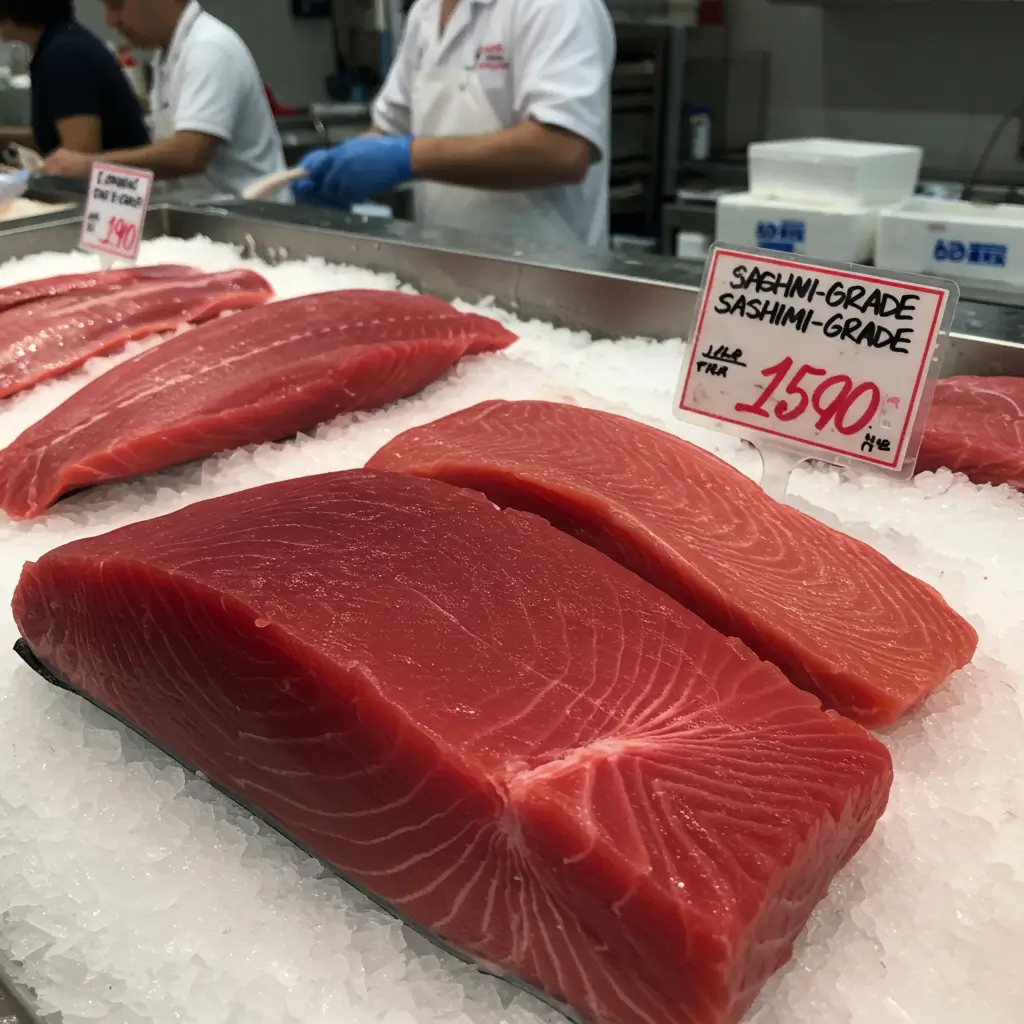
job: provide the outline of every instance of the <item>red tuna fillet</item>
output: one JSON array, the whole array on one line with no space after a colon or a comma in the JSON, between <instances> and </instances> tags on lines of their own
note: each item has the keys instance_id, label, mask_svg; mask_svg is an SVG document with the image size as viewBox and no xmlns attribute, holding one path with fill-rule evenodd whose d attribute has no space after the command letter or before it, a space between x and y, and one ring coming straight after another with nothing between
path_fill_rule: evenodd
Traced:
<instances>
[{"instance_id":1,"label":"red tuna fillet","mask_svg":"<svg viewBox=\"0 0 1024 1024\"><path fill-rule=\"evenodd\" d=\"M886 803L892 777L888 751L859 726L829 712L770 666L610 559L532 516L498 509L475 493L400 474L357 471L300 478L198 503L182 511L61 547L25 567L12 605L22 636L50 670L261 811L342 872L448 942L545 990L599 1024L735 1024L767 976L790 957L794 940L834 875L868 836Z\"/></svg>"},{"instance_id":2,"label":"red tuna fillet","mask_svg":"<svg viewBox=\"0 0 1024 1024\"><path fill-rule=\"evenodd\" d=\"M248 269L146 282L109 293L86 297L70 295L25 305L0 316L0 398L23 391L44 380L66 373L96 356L118 349L133 339L174 331L182 326L214 318L223 312L261 305L270 299L273 291L264 279Z\"/></svg>"},{"instance_id":3,"label":"red tuna fillet","mask_svg":"<svg viewBox=\"0 0 1024 1024\"><path fill-rule=\"evenodd\" d=\"M108 293L139 283L202 275L202 271L196 268L174 265L156 265L64 275L28 281L0 288L0 313L23 305L71 295L81 298Z\"/></svg>"},{"instance_id":4,"label":"red tuna fillet","mask_svg":"<svg viewBox=\"0 0 1024 1024\"><path fill-rule=\"evenodd\" d=\"M917 471L934 470L944 467L965 474L971 481L981 484L1008 484L1024 492L1024 379L1008 377L971 377L963 376L940 380L937 384L933 403L927 422L917 463Z\"/></svg>"},{"instance_id":5,"label":"red tuna fillet","mask_svg":"<svg viewBox=\"0 0 1024 1024\"><path fill-rule=\"evenodd\" d=\"M15 519L38 515L63 494L97 483L130 477L246 445L283 439L347 412L376 407L415 393L439 377L466 354L496 350L511 344L516 337L487 317L461 313L439 299L391 292L348 290L285 301L196 328L115 367L77 392L0 452L0 507Z\"/></svg>"},{"instance_id":6,"label":"red tuna fillet","mask_svg":"<svg viewBox=\"0 0 1024 1024\"><path fill-rule=\"evenodd\" d=\"M680 601L725 635L735 636L829 706L870 728L893 722L971 659L978 643L975 631L930 587L896 567L875 550L769 498L758 485L716 457L669 434L623 417L553 402L494 402L483 404L399 435L367 463L373 468L408 472L479 490L500 505L532 511L606 553Z\"/></svg>"}]
</instances>

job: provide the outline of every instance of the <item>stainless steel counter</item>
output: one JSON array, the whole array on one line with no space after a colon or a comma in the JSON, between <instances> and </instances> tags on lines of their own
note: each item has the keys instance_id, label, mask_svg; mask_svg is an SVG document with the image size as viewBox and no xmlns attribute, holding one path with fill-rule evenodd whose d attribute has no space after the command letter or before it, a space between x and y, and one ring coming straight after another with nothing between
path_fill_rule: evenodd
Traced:
<instances>
[{"instance_id":1,"label":"stainless steel counter","mask_svg":"<svg viewBox=\"0 0 1024 1024\"><path fill-rule=\"evenodd\" d=\"M482 300L489 297L522 317L542 319L605 338L643 337L664 339L688 335L703 266L665 258L580 249L554 250L527 242L492 241L467 232L423 229L409 222L379 220L302 207L235 201L206 206L153 205L146 225L147 236L206 237L248 251L270 261L316 257L390 273L424 291L448 299ZM1024 311L965 300L957 310L953 339L942 369L943 375L967 374L1024 376ZM70 211L16 224L2 234L3 253L9 258L45 251L74 249L78 240L81 214Z\"/></svg>"},{"instance_id":2,"label":"stainless steel counter","mask_svg":"<svg viewBox=\"0 0 1024 1024\"><path fill-rule=\"evenodd\" d=\"M370 129L371 125L370 109L367 104L348 103L344 104L315 104L307 110L295 114L278 116L276 120L288 164L293 165L310 150L322 147L336 145Z\"/></svg>"},{"instance_id":3,"label":"stainless steel counter","mask_svg":"<svg viewBox=\"0 0 1024 1024\"><path fill-rule=\"evenodd\" d=\"M480 296L510 297L523 310L608 337L646 336L663 338L687 334L704 264L670 258L581 249L554 250L523 240L511 245L464 232L423 229L404 221L385 222L299 207L289 208L263 203L235 202L205 210L244 217L256 223L269 222L257 233L271 246L270 238L286 236L289 228L346 234L336 248L323 241L338 259L365 260L362 265L395 273L414 284L439 295L473 297L457 285L460 278ZM953 326L959 341L953 346L962 353L973 338L1024 346L1024 309L999 303L999 294L976 291L960 301ZM425 247L437 253L438 266L425 265L419 255ZM1024 376L1024 351L1007 358ZM504 279L512 262L515 267L515 288L508 288ZM672 288L641 288L643 282ZM398 256L401 270L392 263ZM964 364L961 354L954 365ZM478 266L469 262L476 255Z\"/></svg>"},{"instance_id":4,"label":"stainless steel counter","mask_svg":"<svg viewBox=\"0 0 1024 1024\"><path fill-rule=\"evenodd\" d=\"M704 265L666 257L634 256L582 249L561 251L542 249L525 240L515 246L493 242L470 233L421 229L410 223L396 220L388 222L301 207L284 207L271 203L217 202L206 196L194 196L171 183L160 183L154 194L154 223L166 223L169 214L156 212L161 205L180 210L191 206L228 217L278 225L271 232L276 239L289 236L289 229L315 229L315 233L340 231L351 237L338 245L337 257L332 246L321 239L318 255L342 260L349 251L365 258L365 246L393 244L500 260L503 274L509 261L572 271L573 292L578 291L579 275L592 274L652 282L697 290ZM961 335L1024 345L1024 295L1012 296L976 285L963 284L953 329ZM639 332L638 325L654 321L660 329L659 338L668 327L660 312L664 306L660 299L649 317L634 309L624 316L605 301L596 301L596 316L585 316L581 326L607 336ZM29 197L52 202L84 202L85 182L55 178L36 179ZM494 263L473 272L460 258L455 260L472 281L481 277L483 288ZM393 271L413 283L416 275L427 270L416 265ZM392 270L378 255L365 265ZM683 334L688 328L688 316L668 333ZM33 218L30 223L52 223L54 217ZM530 280L533 273L525 269L515 271ZM502 290L497 284L484 294L499 294ZM269 226L262 227L262 236L268 239ZM550 301L543 302L544 310L553 309ZM69 237L67 249L78 243ZM421 287L441 293L424 282ZM616 297L622 289L611 286Z\"/></svg>"}]
</instances>

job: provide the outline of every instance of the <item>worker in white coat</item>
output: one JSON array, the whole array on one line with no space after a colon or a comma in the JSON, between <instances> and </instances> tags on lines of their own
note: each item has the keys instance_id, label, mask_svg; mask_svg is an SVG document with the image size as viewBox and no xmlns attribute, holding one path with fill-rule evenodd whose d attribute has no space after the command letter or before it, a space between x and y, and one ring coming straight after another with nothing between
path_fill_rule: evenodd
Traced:
<instances>
[{"instance_id":1,"label":"worker in white coat","mask_svg":"<svg viewBox=\"0 0 1024 1024\"><path fill-rule=\"evenodd\" d=\"M196 0L104 0L108 24L139 48L156 50L151 105L154 141L149 145L91 155L61 149L50 156L43 168L47 174L88 177L94 160L150 169L159 179L189 179L189 184L220 194L240 195L251 182L286 169L282 145L260 73L249 50L235 31L205 11Z\"/></svg>"},{"instance_id":2,"label":"worker in white coat","mask_svg":"<svg viewBox=\"0 0 1024 1024\"><path fill-rule=\"evenodd\" d=\"M615 54L615 32L604 0L418 0L411 9L396 60L373 107L374 132L307 155L300 164L309 174L293 188L299 202L345 208L414 181L416 221L424 225L457 227L483 234L515 236L542 244L599 247L607 245L610 126L610 83Z\"/></svg>"}]
</instances>

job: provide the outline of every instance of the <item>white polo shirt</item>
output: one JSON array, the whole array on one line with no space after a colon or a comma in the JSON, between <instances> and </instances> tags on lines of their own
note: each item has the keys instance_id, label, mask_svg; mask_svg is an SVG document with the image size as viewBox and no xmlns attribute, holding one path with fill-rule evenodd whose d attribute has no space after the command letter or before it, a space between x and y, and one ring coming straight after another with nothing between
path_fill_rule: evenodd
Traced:
<instances>
[{"instance_id":1,"label":"white polo shirt","mask_svg":"<svg viewBox=\"0 0 1024 1024\"><path fill-rule=\"evenodd\" d=\"M394 63L372 109L375 127L388 134L408 134L411 130L411 106L415 101L415 76L443 66L474 69L502 127L512 127L530 119L570 131L589 141L597 158L581 184L540 190L584 243L595 246L607 245L610 136L610 84L616 49L614 26L603 0L459 0L443 38L438 35L442 0L416 0L407 18L404 34Z\"/></svg>"},{"instance_id":2,"label":"white polo shirt","mask_svg":"<svg viewBox=\"0 0 1024 1024\"><path fill-rule=\"evenodd\" d=\"M192 130L221 139L203 176L214 191L240 195L245 187L257 179L284 170L286 165L281 141L258 68L247 46L234 30L205 11L193 0L184 11L168 50L155 58L154 66L153 112L158 135Z\"/></svg>"}]
</instances>

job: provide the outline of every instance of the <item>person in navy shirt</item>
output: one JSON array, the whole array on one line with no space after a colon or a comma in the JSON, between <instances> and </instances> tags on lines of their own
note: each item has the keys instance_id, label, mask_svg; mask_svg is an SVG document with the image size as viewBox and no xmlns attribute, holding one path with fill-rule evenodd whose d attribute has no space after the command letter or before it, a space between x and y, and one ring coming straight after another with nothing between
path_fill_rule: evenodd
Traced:
<instances>
[{"instance_id":1,"label":"person in navy shirt","mask_svg":"<svg viewBox=\"0 0 1024 1024\"><path fill-rule=\"evenodd\" d=\"M62 148L89 153L148 145L149 138L141 105L115 57L98 38L75 20L72 0L0 0L0 34L5 42L21 42L32 51L32 127L38 149L43 156Z\"/></svg>"}]
</instances>

